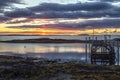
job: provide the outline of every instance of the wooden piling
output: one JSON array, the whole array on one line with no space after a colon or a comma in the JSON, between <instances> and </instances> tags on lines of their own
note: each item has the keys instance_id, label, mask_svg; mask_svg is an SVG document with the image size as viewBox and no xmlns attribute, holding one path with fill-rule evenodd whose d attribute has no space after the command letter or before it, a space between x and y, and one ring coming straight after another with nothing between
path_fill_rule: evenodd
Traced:
<instances>
[{"instance_id":1,"label":"wooden piling","mask_svg":"<svg viewBox=\"0 0 120 80\"><path fill-rule=\"evenodd\" d=\"M87 58L88 50L87 43L85 43L85 56L86 60L85 58L86 62L87 64ZM87 37L85 39L87 42Z\"/></svg>"}]
</instances>

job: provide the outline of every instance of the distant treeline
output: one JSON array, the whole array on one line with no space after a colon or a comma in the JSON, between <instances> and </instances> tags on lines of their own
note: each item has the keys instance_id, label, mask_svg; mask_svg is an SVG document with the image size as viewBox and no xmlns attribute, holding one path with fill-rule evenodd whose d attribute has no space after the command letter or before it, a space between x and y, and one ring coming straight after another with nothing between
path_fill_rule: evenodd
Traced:
<instances>
[{"instance_id":1,"label":"distant treeline","mask_svg":"<svg viewBox=\"0 0 120 80\"><path fill-rule=\"evenodd\" d=\"M54 39L44 38L40 38L38 39L31 39L17 40L12 40L4 41L0 41L0 42L13 43L91 43L93 41L91 40L78 40L70 39L72 40L66 39ZM97 42L101 42L101 40L97 40ZM95 41L95 40L94 39L94 41Z\"/></svg>"}]
</instances>

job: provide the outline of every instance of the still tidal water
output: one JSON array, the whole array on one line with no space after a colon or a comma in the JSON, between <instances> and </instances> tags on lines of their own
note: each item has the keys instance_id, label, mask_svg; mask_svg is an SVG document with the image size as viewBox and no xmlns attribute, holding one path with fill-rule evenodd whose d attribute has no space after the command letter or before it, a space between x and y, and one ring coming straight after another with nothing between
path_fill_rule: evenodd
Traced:
<instances>
[{"instance_id":1,"label":"still tidal water","mask_svg":"<svg viewBox=\"0 0 120 80\"><path fill-rule=\"evenodd\" d=\"M85 58L85 45L83 44L76 44L78 43L74 44L55 44L51 43L47 44L31 43L0 43L0 51L1 55L9 55L20 54L31 57L39 57L53 59L75 59L84 60Z\"/></svg>"},{"instance_id":2,"label":"still tidal water","mask_svg":"<svg viewBox=\"0 0 120 80\"><path fill-rule=\"evenodd\" d=\"M23 55L31 57L39 57L43 58L56 59L70 59L85 60L85 44L81 43L82 44L78 43L65 43L61 44L60 42L60 44L48 43L0 43L0 54L3 55ZM23 39L28 39L43 38L61 39L76 39L85 40L85 37L87 36L0 36L0 40L8 40ZM103 36L98 36L98 39L103 39ZM115 38L119 36L114 36L111 38ZM89 49L88 50L89 52Z\"/></svg>"}]
</instances>

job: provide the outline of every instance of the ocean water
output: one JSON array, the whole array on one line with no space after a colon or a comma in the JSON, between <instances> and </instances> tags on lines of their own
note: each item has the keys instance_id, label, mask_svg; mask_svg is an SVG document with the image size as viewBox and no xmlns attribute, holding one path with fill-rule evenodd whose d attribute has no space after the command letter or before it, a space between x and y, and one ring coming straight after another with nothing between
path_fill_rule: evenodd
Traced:
<instances>
[{"instance_id":1,"label":"ocean water","mask_svg":"<svg viewBox=\"0 0 120 80\"><path fill-rule=\"evenodd\" d=\"M43 58L56 59L77 59L81 60L85 59L85 45L83 44L71 44L73 43L67 44L68 43L64 44L55 44L51 43L43 44L39 43L41 44L37 43L0 43L0 54L3 55L9 55L20 54L25 55L31 57L39 57Z\"/></svg>"},{"instance_id":2,"label":"ocean water","mask_svg":"<svg viewBox=\"0 0 120 80\"><path fill-rule=\"evenodd\" d=\"M56 59L72 59L81 60L85 60L86 56L85 52L85 45L87 44L81 43L62 43L58 44L52 43L0 43L0 54L3 55L18 55L16 54L21 55L19 54L32 57L39 57L43 58ZM43 38L59 39L72 39L85 40L86 37L90 37L88 36L0 36L0 40L8 40L23 39L28 39ZM98 39L103 39L103 36L98 36L97 35ZM119 38L119 36L112 36L112 38ZM89 52L90 49L86 50ZM87 56L88 57L89 57L89 53Z\"/></svg>"}]
</instances>

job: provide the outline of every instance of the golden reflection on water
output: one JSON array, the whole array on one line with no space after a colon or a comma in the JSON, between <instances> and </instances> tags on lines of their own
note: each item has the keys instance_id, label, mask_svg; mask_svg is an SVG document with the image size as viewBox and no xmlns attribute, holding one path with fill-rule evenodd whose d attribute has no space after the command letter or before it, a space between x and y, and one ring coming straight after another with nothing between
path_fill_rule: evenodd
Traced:
<instances>
[{"instance_id":1,"label":"golden reflection on water","mask_svg":"<svg viewBox=\"0 0 120 80\"><path fill-rule=\"evenodd\" d=\"M36 47L35 50L36 53L41 52L42 53L55 52L80 52L78 53L84 52L84 48L80 47L66 47L58 46L60 47L54 46L48 47L44 47L40 46L42 47Z\"/></svg>"},{"instance_id":2,"label":"golden reflection on water","mask_svg":"<svg viewBox=\"0 0 120 80\"><path fill-rule=\"evenodd\" d=\"M58 44L12 44L4 43L0 43L0 52L4 52L19 53L23 54L28 53L50 53L54 52L58 53L69 52L76 52L81 53L85 52L84 45L82 44L62 44L64 45Z\"/></svg>"}]
</instances>

